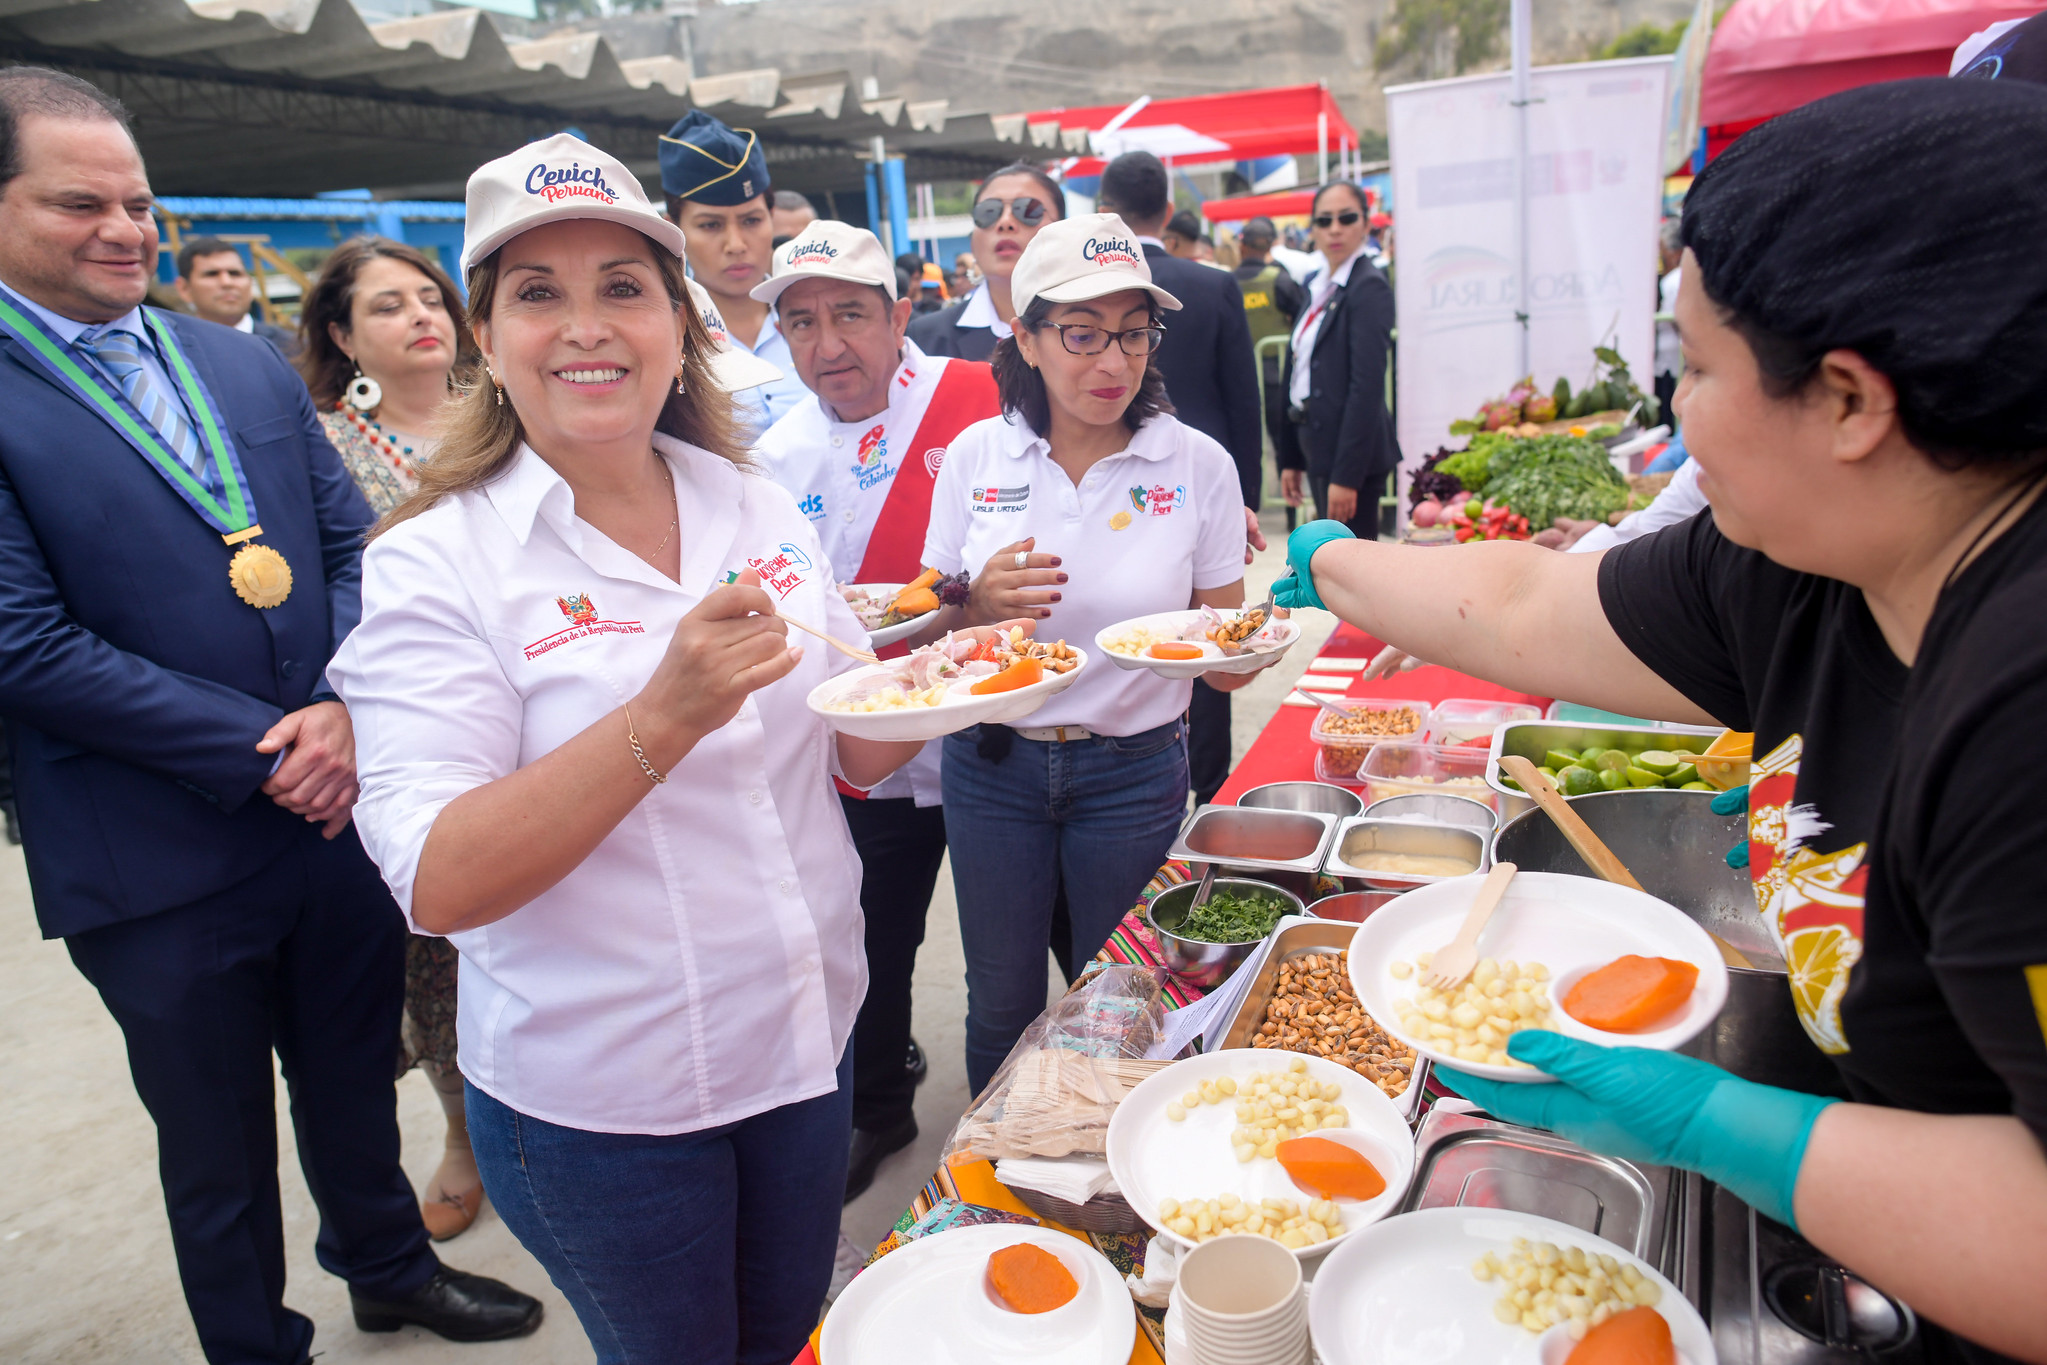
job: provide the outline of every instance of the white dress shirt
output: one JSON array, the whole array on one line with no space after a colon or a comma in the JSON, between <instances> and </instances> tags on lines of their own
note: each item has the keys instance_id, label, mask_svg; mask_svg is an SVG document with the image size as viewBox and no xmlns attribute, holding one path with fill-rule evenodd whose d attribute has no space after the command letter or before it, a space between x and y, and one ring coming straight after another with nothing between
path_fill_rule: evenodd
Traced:
<instances>
[{"instance_id":1,"label":"white dress shirt","mask_svg":"<svg viewBox=\"0 0 2047 1365\"><path fill-rule=\"evenodd\" d=\"M1224 587L1243 579L1246 528L1235 464L1220 443L1169 415L1160 415L1132 435L1124 451L1093 464L1077 485L1050 457L1048 443L1017 419L993 418L969 426L951 445L937 479L923 560L947 574L966 569L976 577L999 548L1035 535L1035 552L1059 555L1069 579L1035 633L1042 640L1064 639L1090 652L1089 666L1077 681L1021 723L1029 727L1080 726L1102 735L1126 736L1164 725L1186 711L1192 681L1167 679L1147 670L1125 670L1098 656L1093 637L1101 629L1132 617L1188 608L1194 592Z\"/></svg>"},{"instance_id":2,"label":"white dress shirt","mask_svg":"<svg viewBox=\"0 0 2047 1365\"><path fill-rule=\"evenodd\" d=\"M818 534L828 560L849 580L861 569L878 515L905 460L924 460L932 453L910 449L949 359L928 357L906 338L884 412L861 421L841 422L811 393L763 435L755 451L777 483L789 491ZM941 804L940 742L932 741L910 762L872 790L874 798L913 797L920 807Z\"/></svg>"},{"instance_id":3,"label":"white dress shirt","mask_svg":"<svg viewBox=\"0 0 2047 1365\"><path fill-rule=\"evenodd\" d=\"M968 296L966 305L956 323L958 328L983 328L989 330L998 341L1012 335L1012 328L1009 322L999 317L990 297L987 284L983 281Z\"/></svg>"},{"instance_id":4,"label":"white dress shirt","mask_svg":"<svg viewBox=\"0 0 2047 1365\"><path fill-rule=\"evenodd\" d=\"M1335 271L1328 271L1324 257L1324 269L1309 282L1310 300L1295 327L1291 342L1294 364L1288 395L1290 403L1295 406L1305 404L1312 390L1311 366L1314 349L1331 300L1337 290L1346 285L1357 262L1364 253L1361 249L1347 258Z\"/></svg>"},{"instance_id":5,"label":"white dress shirt","mask_svg":"<svg viewBox=\"0 0 2047 1365\"><path fill-rule=\"evenodd\" d=\"M748 697L733 720L697 745L568 877L501 921L449 936L461 952L458 1027L461 1069L472 1083L523 1114L586 1131L668 1134L704 1129L830 1092L866 984L859 865L831 781L835 751L830 730L805 707L806 693L851 661L812 642L794 673ZM570 486L529 447L487 487L455 495L373 541L364 555L363 618L328 670L353 717L362 794L354 811L359 835L409 917L422 845L449 801L540 759L634 696L655 671L681 618L731 575L753 566L783 608L847 641L866 637L837 591L816 535L781 487L699 449L656 435L675 480L682 570L677 584L576 516Z\"/></svg>"}]
</instances>

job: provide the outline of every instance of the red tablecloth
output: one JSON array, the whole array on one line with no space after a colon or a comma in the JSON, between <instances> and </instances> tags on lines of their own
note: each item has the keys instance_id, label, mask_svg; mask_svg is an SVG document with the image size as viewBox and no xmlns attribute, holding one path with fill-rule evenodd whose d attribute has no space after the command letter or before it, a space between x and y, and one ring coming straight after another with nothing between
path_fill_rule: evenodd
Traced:
<instances>
[{"instance_id":1,"label":"red tablecloth","mask_svg":"<svg viewBox=\"0 0 2047 1365\"><path fill-rule=\"evenodd\" d=\"M1233 804L1244 791L1272 782L1314 780L1315 748L1308 735L1316 708L1282 706L1251 746L1214 799L1217 804ZM1345 695L1356 697L1377 696L1434 703L1449 698L1531 703L1546 709L1551 699L1517 692L1438 666L1426 666L1367 684L1354 678ZM1340 624L1317 657L1372 658L1382 647L1380 642L1353 626Z\"/></svg>"}]
</instances>

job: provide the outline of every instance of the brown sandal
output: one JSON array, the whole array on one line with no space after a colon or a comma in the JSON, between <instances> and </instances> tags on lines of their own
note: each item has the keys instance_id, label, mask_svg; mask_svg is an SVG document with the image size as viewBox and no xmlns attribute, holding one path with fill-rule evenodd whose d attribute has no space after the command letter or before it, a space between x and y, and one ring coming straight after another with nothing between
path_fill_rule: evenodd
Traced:
<instances>
[{"instance_id":1,"label":"brown sandal","mask_svg":"<svg viewBox=\"0 0 2047 1365\"><path fill-rule=\"evenodd\" d=\"M480 1213L484 1198L484 1188L480 1182L470 1190L459 1194L453 1194L440 1190L438 1171L424 1193L421 1206L422 1219L431 1239L436 1242L450 1240L468 1229Z\"/></svg>"}]
</instances>

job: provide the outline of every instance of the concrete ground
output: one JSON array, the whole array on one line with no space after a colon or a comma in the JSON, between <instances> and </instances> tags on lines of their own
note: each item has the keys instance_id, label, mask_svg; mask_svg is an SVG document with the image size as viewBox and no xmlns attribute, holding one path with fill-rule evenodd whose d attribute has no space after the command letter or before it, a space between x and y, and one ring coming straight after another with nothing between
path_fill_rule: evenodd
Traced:
<instances>
[{"instance_id":1,"label":"concrete ground","mask_svg":"<svg viewBox=\"0 0 2047 1365\"><path fill-rule=\"evenodd\" d=\"M156 1172L153 1129L130 1084L120 1034L59 943L39 938L19 849L0 850L0 1143L0 1362L112 1365L197 1365L202 1359L179 1288ZM485 1365L581 1365L594 1357L569 1307L489 1208L463 1237L438 1247L444 1261L463 1269L495 1275L545 1299L549 1319L535 1336L509 1343L457 1346L416 1330L373 1336L354 1330L344 1287L313 1260L316 1215L297 1165L289 1122L280 1111L280 1168L288 1244L289 1302L318 1324L314 1350L326 1365L376 1361ZM873 1188L844 1209L841 1228L848 1242L865 1249L882 1238L926 1178L967 1100L963 1059L964 973L950 876L941 876L915 978L916 1033L930 1060L930 1076L918 1095L919 1140L884 1164ZM1234 696L1235 753L1240 757L1334 624L1323 613L1303 613L1306 639L1279 664ZM437 1165L444 1127L434 1094L416 1071L397 1087L405 1169L419 1188ZM1284 567L1280 517L1268 512L1265 526L1272 545L1246 573L1254 602ZM1048 960L1048 996L1061 985Z\"/></svg>"}]
</instances>

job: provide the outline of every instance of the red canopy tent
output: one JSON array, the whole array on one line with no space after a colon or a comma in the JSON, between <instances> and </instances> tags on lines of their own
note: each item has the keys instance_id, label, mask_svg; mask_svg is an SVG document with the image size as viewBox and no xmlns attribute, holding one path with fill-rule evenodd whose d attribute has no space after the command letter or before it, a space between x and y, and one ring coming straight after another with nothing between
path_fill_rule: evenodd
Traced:
<instances>
[{"instance_id":1,"label":"red canopy tent","mask_svg":"<svg viewBox=\"0 0 2047 1365\"><path fill-rule=\"evenodd\" d=\"M1357 134L1325 87L1312 84L1151 100L1112 132L1096 138L1094 150L1114 155L1129 150L1149 150L1163 158L1188 163L1231 161L1326 151L1332 154L1357 146ZM1035 130L1053 124L1063 133L1082 128L1097 135L1129 107L1123 104L1052 109L1028 114L1025 121ZM1099 174L1106 162L1090 155L1067 167L1067 174L1078 177Z\"/></svg>"},{"instance_id":2,"label":"red canopy tent","mask_svg":"<svg viewBox=\"0 0 2047 1365\"><path fill-rule=\"evenodd\" d=\"M1970 35L2002 20L2027 17L2039 11L2044 0L1737 0L1715 26L1704 68L1700 107L1709 160L1741 133L1778 114L1808 102L1856 86L1909 77L1946 75L1954 50Z\"/></svg>"},{"instance_id":3,"label":"red canopy tent","mask_svg":"<svg viewBox=\"0 0 2047 1365\"><path fill-rule=\"evenodd\" d=\"M1306 215L1311 210L1314 188L1305 188L1226 199L1211 199L1201 204L1201 213L1210 222L1238 222L1261 216L1275 218Z\"/></svg>"}]
</instances>

